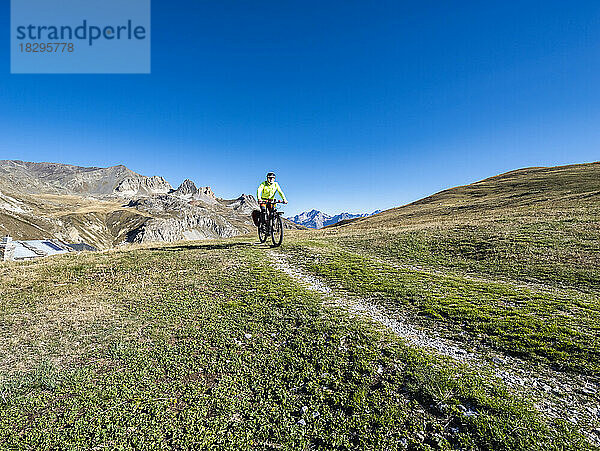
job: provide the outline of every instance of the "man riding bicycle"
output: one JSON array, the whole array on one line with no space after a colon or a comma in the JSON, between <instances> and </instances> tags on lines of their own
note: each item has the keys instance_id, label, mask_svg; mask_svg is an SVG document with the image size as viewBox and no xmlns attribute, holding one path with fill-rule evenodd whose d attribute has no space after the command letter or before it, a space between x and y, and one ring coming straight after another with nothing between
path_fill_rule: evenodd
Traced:
<instances>
[{"instance_id":1,"label":"man riding bicycle","mask_svg":"<svg viewBox=\"0 0 600 451\"><path fill-rule=\"evenodd\" d=\"M273 172L269 172L266 177L266 181L262 182L259 186L257 192L257 197L261 210L261 216L263 225L267 223L267 208L272 209L273 204L268 202L270 200L274 200L276 193L279 193L282 199L284 204L287 204L287 200L284 194L276 180L275 174Z\"/></svg>"}]
</instances>

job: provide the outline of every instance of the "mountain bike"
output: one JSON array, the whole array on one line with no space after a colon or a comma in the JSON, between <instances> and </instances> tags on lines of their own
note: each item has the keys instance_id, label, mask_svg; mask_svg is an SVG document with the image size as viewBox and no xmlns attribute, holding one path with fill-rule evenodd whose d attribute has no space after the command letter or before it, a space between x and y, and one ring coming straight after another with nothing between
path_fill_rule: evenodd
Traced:
<instances>
[{"instance_id":1,"label":"mountain bike","mask_svg":"<svg viewBox=\"0 0 600 451\"><path fill-rule=\"evenodd\" d=\"M281 216L282 212L276 210L276 204L284 202L273 199L268 199L266 200L262 199L260 203L266 203L267 217L266 225L262 213L258 227L258 234L260 242L264 243L270 234L274 246L278 246L282 243L284 231Z\"/></svg>"}]
</instances>

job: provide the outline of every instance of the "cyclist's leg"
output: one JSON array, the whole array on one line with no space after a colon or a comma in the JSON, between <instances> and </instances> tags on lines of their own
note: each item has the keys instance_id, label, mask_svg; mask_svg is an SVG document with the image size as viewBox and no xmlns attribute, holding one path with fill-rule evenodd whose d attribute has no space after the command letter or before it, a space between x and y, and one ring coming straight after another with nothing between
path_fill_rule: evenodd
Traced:
<instances>
[{"instance_id":1,"label":"cyclist's leg","mask_svg":"<svg viewBox=\"0 0 600 451\"><path fill-rule=\"evenodd\" d=\"M269 212L268 216L269 220L271 220L273 216L273 212L274 208L273 204L269 204L268 207Z\"/></svg>"},{"instance_id":2,"label":"cyclist's leg","mask_svg":"<svg viewBox=\"0 0 600 451\"><path fill-rule=\"evenodd\" d=\"M260 203L261 215L261 220L262 224L267 224L267 208L265 203Z\"/></svg>"}]
</instances>

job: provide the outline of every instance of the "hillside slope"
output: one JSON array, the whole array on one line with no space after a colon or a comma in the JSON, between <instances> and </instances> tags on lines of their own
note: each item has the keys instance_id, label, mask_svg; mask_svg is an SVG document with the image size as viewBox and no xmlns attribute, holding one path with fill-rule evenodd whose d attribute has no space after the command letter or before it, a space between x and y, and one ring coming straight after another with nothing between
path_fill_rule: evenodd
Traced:
<instances>
[{"instance_id":1,"label":"hillside slope","mask_svg":"<svg viewBox=\"0 0 600 451\"><path fill-rule=\"evenodd\" d=\"M405 263L480 273L545 284L575 286L582 290L596 290L600 288L600 210L600 162L549 168L530 168L513 171L469 185L446 190L405 206L385 211L378 215L325 229L324 235L336 240L336 244Z\"/></svg>"},{"instance_id":2,"label":"hillside slope","mask_svg":"<svg viewBox=\"0 0 600 451\"><path fill-rule=\"evenodd\" d=\"M432 223L436 221L468 221L474 218L478 220L488 219L493 220L502 215L514 216L535 214L539 212L557 215L562 211L572 211L578 209L597 209L600 203L600 162L554 167L525 168L509 172L467 185L445 190L407 205L387 210L371 218L363 218L347 221L336 226L360 229L374 227L393 227Z\"/></svg>"}]
</instances>

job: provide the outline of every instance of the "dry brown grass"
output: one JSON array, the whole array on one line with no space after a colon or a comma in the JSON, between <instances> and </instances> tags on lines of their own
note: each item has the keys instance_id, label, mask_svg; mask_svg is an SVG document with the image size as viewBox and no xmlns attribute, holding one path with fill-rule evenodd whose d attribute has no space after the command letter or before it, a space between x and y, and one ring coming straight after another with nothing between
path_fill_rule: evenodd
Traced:
<instances>
[{"instance_id":1,"label":"dry brown grass","mask_svg":"<svg viewBox=\"0 0 600 451\"><path fill-rule=\"evenodd\" d=\"M97 283L76 271L76 265L95 265L102 254L83 253L58 256L27 262L0 263L0 374L8 375L30 371L46 361L58 368L64 368L74 365L79 358L93 351L95 346L108 339L114 330L127 328L128 322L113 299L109 279L102 283Z\"/></svg>"},{"instance_id":2,"label":"dry brown grass","mask_svg":"<svg viewBox=\"0 0 600 451\"><path fill-rule=\"evenodd\" d=\"M26 372L35 368L42 362L50 361L56 368L65 368L70 366L80 357L93 351L96 340L91 337L102 335L107 325L118 323L121 319L114 306L95 296L67 296L65 297L50 297L43 303L30 310L14 310L2 316L0 323L0 334L3 338L0 342L0 373L7 375Z\"/></svg>"}]
</instances>

